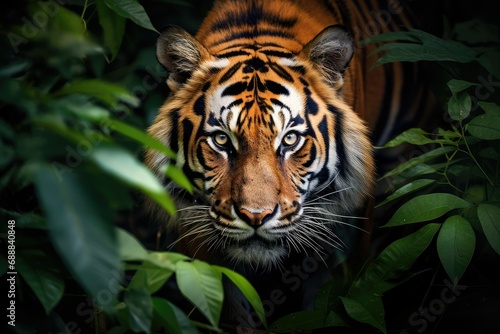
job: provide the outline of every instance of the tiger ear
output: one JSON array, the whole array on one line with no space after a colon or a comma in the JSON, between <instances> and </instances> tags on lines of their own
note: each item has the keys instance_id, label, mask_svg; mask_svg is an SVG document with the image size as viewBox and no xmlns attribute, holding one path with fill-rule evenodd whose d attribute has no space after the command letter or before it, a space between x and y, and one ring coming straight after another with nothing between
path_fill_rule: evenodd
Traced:
<instances>
[{"instance_id":1,"label":"tiger ear","mask_svg":"<svg viewBox=\"0 0 500 334\"><path fill-rule=\"evenodd\" d=\"M156 49L156 56L161 65L168 71L168 75L167 84L172 91L175 91L187 81L203 59L210 57L208 50L199 42L185 30L175 25L166 26L157 40Z\"/></svg>"},{"instance_id":2,"label":"tiger ear","mask_svg":"<svg viewBox=\"0 0 500 334\"><path fill-rule=\"evenodd\" d=\"M334 83L341 79L354 53L354 42L349 32L342 25L332 25L323 30L311 41L304 47L299 55L313 62L323 74L328 82Z\"/></svg>"}]
</instances>

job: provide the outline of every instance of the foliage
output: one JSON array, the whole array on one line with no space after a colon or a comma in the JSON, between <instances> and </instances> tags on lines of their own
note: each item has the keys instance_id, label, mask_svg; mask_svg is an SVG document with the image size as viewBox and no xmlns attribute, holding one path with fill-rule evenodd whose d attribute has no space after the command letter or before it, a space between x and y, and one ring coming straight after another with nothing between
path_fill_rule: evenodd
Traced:
<instances>
[{"instance_id":1,"label":"foliage","mask_svg":"<svg viewBox=\"0 0 500 334\"><path fill-rule=\"evenodd\" d=\"M223 302L222 279L236 284L265 325L265 313L259 296L244 277L229 269L189 259L178 253L154 251L154 247L137 239L122 221L135 212L143 196L149 196L171 213L176 209L168 194L140 160L144 145L175 159L173 152L143 131L151 121L165 96L159 92L166 75L154 59L154 43L160 23L180 23L193 32L210 1L191 9L198 17L179 14L186 1L80 0L18 3L5 12L0 28L3 33L0 72L0 212L6 252L0 256L2 278L16 269L17 330L29 332L78 332L83 324L93 332L153 332L176 333L218 332ZM270 329L281 333L341 326L355 332L375 331L384 333L408 327L407 314L394 314L404 303L416 313L427 300L441 267L451 281L449 289L458 289L473 267L477 270L490 269L500 253L500 150L500 101L497 86L500 79L498 36L484 21L470 20L451 26L446 39L420 30L379 35L366 42L386 42L377 51L384 51L377 64L395 61L425 62L435 64L435 94L447 122L436 125L436 130L413 128L399 135L379 150L388 150L405 145L414 149L406 160L380 178L379 183L388 185L387 195L378 202L378 209L388 213L381 233L397 233L358 273L336 277L317 290L314 309L288 315L271 324ZM163 173L190 192L192 187L181 171L171 164ZM178 287L181 296L163 296L160 291L172 284ZM413 289L425 296L413 304L406 300ZM431 281L427 281L429 268L434 269ZM479 282L488 288L491 281ZM70 321L75 318L82 320L77 324Z\"/></svg>"},{"instance_id":2,"label":"foliage","mask_svg":"<svg viewBox=\"0 0 500 334\"><path fill-rule=\"evenodd\" d=\"M73 307L80 318L88 312L96 332L103 330L102 319L113 333L134 332L197 333L199 327L217 332L224 296L222 277L227 277L247 296L264 323L262 304L254 289L242 276L230 270L187 258L177 253L150 251L116 222L122 215L130 215L143 196L149 196L171 214L175 214L175 205L161 183L143 164L141 155L144 146L156 149L172 159L176 156L163 144L145 133L144 109L148 107L144 95L158 103L150 108L154 114L163 97L154 95L153 87L159 87L166 76L143 58L155 59L142 53L124 69L119 52L127 39L126 28L139 32L135 36L147 35L149 30L153 39L157 32L143 6L136 0L98 0L65 6L56 2L29 2L26 7L12 9L11 13L22 17L3 26L2 55L1 75L0 161L1 217L9 224L2 224L2 233L13 236L5 240L9 251L1 254L2 275L17 271L15 297L17 316L12 324L27 331L67 332L68 324L60 326L69 307ZM199 322L186 315L176 304L179 300L171 301L156 293L175 277L181 293L203 316ZM193 188L184 175L172 164L165 169L165 175L189 191ZM146 73L141 70L141 62L146 64ZM131 22L143 28L130 28Z\"/></svg>"}]
</instances>

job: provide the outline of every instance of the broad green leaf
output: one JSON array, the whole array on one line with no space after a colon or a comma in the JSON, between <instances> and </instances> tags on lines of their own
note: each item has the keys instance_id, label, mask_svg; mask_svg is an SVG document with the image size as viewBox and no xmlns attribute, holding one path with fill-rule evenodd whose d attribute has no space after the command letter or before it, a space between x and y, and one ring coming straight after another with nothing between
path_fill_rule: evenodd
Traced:
<instances>
[{"instance_id":1,"label":"broad green leaf","mask_svg":"<svg viewBox=\"0 0 500 334\"><path fill-rule=\"evenodd\" d=\"M387 33L371 38L369 42L389 41L391 36L399 40L408 41L406 42L384 44L376 49L374 53L385 51L374 64L374 66L384 64L384 63L406 61L412 62L421 61L451 61L461 63L467 63L476 60L476 54L473 49L461 43L451 40L444 40L423 31L415 29L411 29L405 33L400 31L396 36L394 33Z\"/></svg>"},{"instance_id":2,"label":"broad green leaf","mask_svg":"<svg viewBox=\"0 0 500 334\"><path fill-rule=\"evenodd\" d=\"M158 268L162 268L171 270L175 270L175 266L178 262L182 261L186 261L192 259L181 253L169 252L151 252L145 259L146 262L151 264L152 268L156 267Z\"/></svg>"},{"instance_id":3,"label":"broad green leaf","mask_svg":"<svg viewBox=\"0 0 500 334\"><path fill-rule=\"evenodd\" d=\"M455 79L452 79L447 82L447 85L452 93L454 95L472 86L476 86L479 84L475 83L472 83L467 81Z\"/></svg>"},{"instance_id":4,"label":"broad green leaf","mask_svg":"<svg viewBox=\"0 0 500 334\"><path fill-rule=\"evenodd\" d=\"M136 0L103 0L109 8L122 17L127 18L131 20L138 25L146 29L158 32L153 26L143 6Z\"/></svg>"},{"instance_id":5,"label":"broad green leaf","mask_svg":"<svg viewBox=\"0 0 500 334\"><path fill-rule=\"evenodd\" d=\"M385 33L372 36L361 41L362 44L377 43L381 42L396 41L403 41L419 43L420 42L420 38L411 34L406 31L391 31Z\"/></svg>"},{"instance_id":6,"label":"broad green leaf","mask_svg":"<svg viewBox=\"0 0 500 334\"><path fill-rule=\"evenodd\" d=\"M367 295L375 294L380 295L396 286L402 282L402 275L409 270L417 259L427 248L441 225L432 223L424 226L417 231L393 242L382 251L367 269L361 278L354 283L349 290L348 294L352 299L359 295Z\"/></svg>"},{"instance_id":7,"label":"broad green leaf","mask_svg":"<svg viewBox=\"0 0 500 334\"><path fill-rule=\"evenodd\" d=\"M384 309L381 297L376 295L368 296L364 296L359 300L349 298L345 297L340 297L347 313L354 319L362 323L368 324L376 328L382 332L387 334L384 317Z\"/></svg>"},{"instance_id":8,"label":"broad green leaf","mask_svg":"<svg viewBox=\"0 0 500 334\"><path fill-rule=\"evenodd\" d=\"M405 185L398 189L393 193L387 197L384 201L377 205L376 208L381 206L384 205L389 202L397 199L405 195L409 194L429 185L435 182L435 180L429 179L418 179Z\"/></svg>"},{"instance_id":9,"label":"broad green leaf","mask_svg":"<svg viewBox=\"0 0 500 334\"><path fill-rule=\"evenodd\" d=\"M500 115L500 107L498 104L489 102L479 101L478 104L485 112L486 114L493 115Z\"/></svg>"},{"instance_id":10,"label":"broad green leaf","mask_svg":"<svg viewBox=\"0 0 500 334\"><path fill-rule=\"evenodd\" d=\"M172 270L161 268L150 268L150 264L146 263L139 267L131 281L127 287L145 287L151 295L152 294L159 290L165 283L174 273L174 270Z\"/></svg>"},{"instance_id":11,"label":"broad green leaf","mask_svg":"<svg viewBox=\"0 0 500 334\"><path fill-rule=\"evenodd\" d=\"M154 149L164 154L168 157L175 160L176 158L176 154L168 148L161 142L155 138L152 137L143 131L120 121L113 119L110 118L101 120L103 124L114 130L139 142L150 148Z\"/></svg>"},{"instance_id":12,"label":"broad green leaf","mask_svg":"<svg viewBox=\"0 0 500 334\"><path fill-rule=\"evenodd\" d=\"M13 77L17 74L21 72L26 70L31 67L31 62L25 59L15 59L17 60L12 60L8 62L0 68L0 78L4 78ZM1 124L4 121L0 121ZM1 126L0 129L1 131Z\"/></svg>"},{"instance_id":13,"label":"broad green leaf","mask_svg":"<svg viewBox=\"0 0 500 334\"><path fill-rule=\"evenodd\" d=\"M89 157L104 170L114 176L128 184L142 191L153 199L172 215L175 215L175 206L172 200L165 191L162 185L155 177L149 169L148 169L127 151L117 146L113 146L108 144L101 144L92 151Z\"/></svg>"},{"instance_id":14,"label":"broad green leaf","mask_svg":"<svg viewBox=\"0 0 500 334\"><path fill-rule=\"evenodd\" d=\"M193 187L190 181L180 169L174 165L170 164L169 164L167 165L166 165L163 173L170 179L172 180L180 186L185 189L190 193L192 193L193 189Z\"/></svg>"},{"instance_id":15,"label":"broad green leaf","mask_svg":"<svg viewBox=\"0 0 500 334\"><path fill-rule=\"evenodd\" d=\"M486 204L480 204L477 209L477 214L483 230L485 236L492 248L500 255L500 208L498 205Z\"/></svg>"},{"instance_id":16,"label":"broad green leaf","mask_svg":"<svg viewBox=\"0 0 500 334\"><path fill-rule=\"evenodd\" d=\"M380 180L395 175L397 175L410 168L423 164L423 163L433 159L444 155L449 152L456 150L456 148L451 146L438 147L438 148L422 154L403 163L389 172L384 175Z\"/></svg>"},{"instance_id":17,"label":"broad green leaf","mask_svg":"<svg viewBox=\"0 0 500 334\"><path fill-rule=\"evenodd\" d=\"M64 276L59 270L53 259L40 250L35 249L29 250L18 250L16 254L16 267L20 274L32 290L44 308L46 313L49 314L62 298L64 290Z\"/></svg>"},{"instance_id":18,"label":"broad green leaf","mask_svg":"<svg viewBox=\"0 0 500 334\"><path fill-rule=\"evenodd\" d=\"M0 213L4 215L10 219L14 219L16 222L16 228L30 228L46 230L47 228L46 221L44 217L38 214L25 212L19 212L15 211L7 210L0 208Z\"/></svg>"},{"instance_id":19,"label":"broad green leaf","mask_svg":"<svg viewBox=\"0 0 500 334\"><path fill-rule=\"evenodd\" d=\"M467 129L474 137L485 140L493 140L500 139L500 115L496 114L484 114L476 117L471 120L467 125Z\"/></svg>"},{"instance_id":20,"label":"broad green leaf","mask_svg":"<svg viewBox=\"0 0 500 334\"><path fill-rule=\"evenodd\" d=\"M500 57L500 52L496 50L495 51L491 51L483 53L479 58L479 63L490 73L489 78L485 79L489 81L494 81L494 78L491 77L491 74L495 76L496 78L500 79L500 66L498 60Z\"/></svg>"},{"instance_id":21,"label":"broad green leaf","mask_svg":"<svg viewBox=\"0 0 500 334\"><path fill-rule=\"evenodd\" d=\"M404 143L408 143L416 145L423 145L436 142L433 139L426 137L430 134L422 129L418 128L413 128L408 130L407 130L402 133L382 146L382 148L390 148L398 146Z\"/></svg>"},{"instance_id":22,"label":"broad green leaf","mask_svg":"<svg viewBox=\"0 0 500 334\"><path fill-rule=\"evenodd\" d=\"M164 329L165 333L178 334L198 334L196 327L192 324L188 317L177 307L175 305L164 299L156 297L153 297L153 304L154 316L159 322Z\"/></svg>"},{"instance_id":23,"label":"broad green leaf","mask_svg":"<svg viewBox=\"0 0 500 334\"><path fill-rule=\"evenodd\" d=\"M87 120L98 120L109 117L110 112L106 109L95 104L88 96L78 95L71 95L67 96L64 96L56 99L52 99L46 107L52 111L60 112L64 114L70 114L82 119Z\"/></svg>"},{"instance_id":24,"label":"broad green leaf","mask_svg":"<svg viewBox=\"0 0 500 334\"><path fill-rule=\"evenodd\" d=\"M230 279L243 294L252 306L260 320L264 325L265 328L267 328L267 323L265 313L262 302L258 294L251 284L249 283L247 279L238 273L226 268L218 266L213 266L213 269L223 274Z\"/></svg>"},{"instance_id":25,"label":"broad green leaf","mask_svg":"<svg viewBox=\"0 0 500 334\"><path fill-rule=\"evenodd\" d=\"M314 310L333 310L335 305L339 301L338 297L344 293L346 288L346 284L350 284L350 280L344 277L334 276L330 281L318 289L315 296L314 305Z\"/></svg>"},{"instance_id":26,"label":"broad green leaf","mask_svg":"<svg viewBox=\"0 0 500 334\"><path fill-rule=\"evenodd\" d=\"M433 193L414 197L405 203L396 211L387 224L382 227L388 227L404 225L432 220L440 217L451 210L470 207L472 204L454 195L446 193Z\"/></svg>"},{"instance_id":27,"label":"broad green leaf","mask_svg":"<svg viewBox=\"0 0 500 334\"><path fill-rule=\"evenodd\" d=\"M153 315L153 303L150 295L146 288L134 288L127 289L124 295L124 301L127 306L128 322L130 329L137 333L141 332L150 333Z\"/></svg>"},{"instance_id":28,"label":"broad green leaf","mask_svg":"<svg viewBox=\"0 0 500 334\"><path fill-rule=\"evenodd\" d=\"M136 107L139 105L139 100L134 96L125 88L119 85L97 79L84 79L86 80L74 81L64 86L52 95L54 97L58 97L73 94L83 94L91 96L111 107L116 107L119 102L124 102Z\"/></svg>"},{"instance_id":29,"label":"broad green leaf","mask_svg":"<svg viewBox=\"0 0 500 334\"><path fill-rule=\"evenodd\" d=\"M113 11L105 4L105 0L96 0L96 4L99 21L99 23L103 30L104 34L104 40L105 44L109 49L111 53L111 60L115 59L122 43L123 38L125 31L125 18L117 14Z\"/></svg>"},{"instance_id":30,"label":"broad green leaf","mask_svg":"<svg viewBox=\"0 0 500 334\"><path fill-rule=\"evenodd\" d=\"M101 307L110 307L111 300L116 296L123 274L118 253L117 241L110 212L94 200L95 196L89 192L84 180L75 174L67 174L62 182L58 178L49 164L39 164L35 174L35 184L38 197L46 214L49 233L53 244L76 281L92 296ZM99 295L103 291L107 291L110 298L105 300Z\"/></svg>"},{"instance_id":31,"label":"broad green leaf","mask_svg":"<svg viewBox=\"0 0 500 334\"><path fill-rule=\"evenodd\" d=\"M315 310L313 311L304 311L292 313L285 316L279 319L272 324L271 323L270 329L272 332L283 333L287 333L294 332L298 330L310 330L327 327L327 325L325 324L328 318L329 312L326 310L317 311ZM332 327L335 324L327 324Z\"/></svg>"},{"instance_id":32,"label":"broad green leaf","mask_svg":"<svg viewBox=\"0 0 500 334\"><path fill-rule=\"evenodd\" d=\"M465 92L461 91L453 94L450 98L448 102L448 113L452 119L460 121L468 117L470 113L472 105L472 101L470 95Z\"/></svg>"},{"instance_id":33,"label":"broad green leaf","mask_svg":"<svg viewBox=\"0 0 500 334\"><path fill-rule=\"evenodd\" d=\"M222 309L223 295L223 287L220 273L214 269L208 264L197 260L191 262L180 262L177 264L176 275L177 284L182 294L197 307L200 311L209 321L213 326L217 326L219 321Z\"/></svg>"},{"instance_id":34,"label":"broad green leaf","mask_svg":"<svg viewBox=\"0 0 500 334\"><path fill-rule=\"evenodd\" d=\"M475 245L475 236L474 231L469 222L461 216L455 215L456 216L449 217L443 224L437 238L437 252L445 270L455 286L456 286L467 268L473 256Z\"/></svg>"},{"instance_id":35,"label":"broad green leaf","mask_svg":"<svg viewBox=\"0 0 500 334\"><path fill-rule=\"evenodd\" d=\"M120 257L123 261L134 260L144 260L148 256L148 252L136 238L136 237L131 234L127 231L121 228L116 228L118 241L118 249Z\"/></svg>"}]
</instances>

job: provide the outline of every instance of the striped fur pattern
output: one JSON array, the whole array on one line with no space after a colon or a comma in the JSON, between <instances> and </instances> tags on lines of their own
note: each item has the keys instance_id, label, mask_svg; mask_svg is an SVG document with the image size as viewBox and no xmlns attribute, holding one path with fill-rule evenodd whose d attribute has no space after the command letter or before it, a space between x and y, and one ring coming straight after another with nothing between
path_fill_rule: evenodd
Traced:
<instances>
[{"instance_id":1,"label":"striped fur pattern","mask_svg":"<svg viewBox=\"0 0 500 334\"><path fill-rule=\"evenodd\" d=\"M293 252L313 251L324 256L326 245L341 249L344 243L337 230L344 220L366 204L373 188L375 174L371 140L382 140L391 130L379 129L381 123L395 123L403 89L398 76L400 69L379 67L369 71L371 61L367 57L373 46L360 48L355 39L362 36L369 22L377 22L381 33L406 23L402 13L396 13L388 24L373 14L392 7L390 3L376 1L248 0L218 0L194 37L175 25L167 27L159 38L157 46L157 58L169 72L168 83L171 93L148 132L178 153L176 163L196 186L196 194L191 196L163 178L162 171L169 159L153 149L147 151L146 162L176 198L179 213L174 219L151 204L151 210L177 234L180 249L192 256L216 262L232 261L255 267L274 267ZM369 138L376 130L378 138Z\"/></svg>"}]
</instances>

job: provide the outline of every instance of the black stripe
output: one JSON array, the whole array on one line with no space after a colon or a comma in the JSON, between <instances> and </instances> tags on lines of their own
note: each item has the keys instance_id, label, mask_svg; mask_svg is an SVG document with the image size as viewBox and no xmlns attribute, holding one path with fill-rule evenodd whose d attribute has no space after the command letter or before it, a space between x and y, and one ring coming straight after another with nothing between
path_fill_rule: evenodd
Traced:
<instances>
[{"instance_id":1,"label":"black stripe","mask_svg":"<svg viewBox=\"0 0 500 334\"><path fill-rule=\"evenodd\" d=\"M309 168L316 159L317 153L316 147L313 145L312 145L308 155L309 155L309 160L302 164L303 167L308 168Z\"/></svg>"},{"instance_id":2,"label":"black stripe","mask_svg":"<svg viewBox=\"0 0 500 334\"><path fill-rule=\"evenodd\" d=\"M172 128L169 145L170 149L177 153L179 149L178 142L178 136L179 122L180 114L179 109L176 109L171 112L170 116L172 127Z\"/></svg>"},{"instance_id":3,"label":"black stripe","mask_svg":"<svg viewBox=\"0 0 500 334\"><path fill-rule=\"evenodd\" d=\"M294 35L288 32L282 30L270 29L254 29L250 30L245 30L240 32L236 32L231 34L220 40L216 41L213 45L217 45L225 43L234 40L246 38L251 39L262 36L271 36L284 38L289 39L294 39Z\"/></svg>"},{"instance_id":4,"label":"black stripe","mask_svg":"<svg viewBox=\"0 0 500 334\"><path fill-rule=\"evenodd\" d=\"M317 114L319 110L319 106L318 105L311 96L311 91L306 87L304 87L304 92L306 96L306 109L307 113L311 115L315 115Z\"/></svg>"},{"instance_id":5,"label":"black stripe","mask_svg":"<svg viewBox=\"0 0 500 334\"><path fill-rule=\"evenodd\" d=\"M286 88L282 85L274 81L270 80L266 80L265 83L266 88L272 93L278 95L284 95L288 96L289 94L289 92L287 88Z\"/></svg>"},{"instance_id":6,"label":"black stripe","mask_svg":"<svg viewBox=\"0 0 500 334\"><path fill-rule=\"evenodd\" d=\"M237 82L235 83L230 85L224 89L221 96L235 96L240 94L244 92L247 88L247 83L245 82Z\"/></svg>"},{"instance_id":7,"label":"black stripe","mask_svg":"<svg viewBox=\"0 0 500 334\"><path fill-rule=\"evenodd\" d=\"M295 55L293 53L280 51L276 50L261 50L261 54L262 53L268 56L272 56L284 58L291 58Z\"/></svg>"},{"instance_id":8,"label":"black stripe","mask_svg":"<svg viewBox=\"0 0 500 334\"><path fill-rule=\"evenodd\" d=\"M271 69L283 79L293 83L294 81L293 77L281 66L275 63L271 62L268 63Z\"/></svg>"},{"instance_id":9,"label":"black stripe","mask_svg":"<svg viewBox=\"0 0 500 334\"><path fill-rule=\"evenodd\" d=\"M252 3L251 7L238 13L229 13L217 21L210 27L210 31L217 31L229 29L236 27L251 26L256 26L264 22L282 28L292 28L296 23L298 19L294 17L288 18L283 18L272 13L264 13L263 8Z\"/></svg>"},{"instance_id":10,"label":"black stripe","mask_svg":"<svg viewBox=\"0 0 500 334\"><path fill-rule=\"evenodd\" d=\"M250 53L243 50L233 50L235 51L230 51L222 54L216 55L220 58L229 58L237 56L249 56L250 54Z\"/></svg>"},{"instance_id":11,"label":"black stripe","mask_svg":"<svg viewBox=\"0 0 500 334\"><path fill-rule=\"evenodd\" d=\"M228 80L238 71L242 64L242 62L239 62L229 68L224 74L219 81L219 84L221 84Z\"/></svg>"},{"instance_id":12,"label":"black stripe","mask_svg":"<svg viewBox=\"0 0 500 334\"><path fill-rule=\"evenodd\" d=\"M205 114L205 97L206 96L202 95L195 101L194 106L194 111L197 115L204 116Z\"/></svg>"},{"instance_id":13,"label":"black stripe","mask_svg":"<svg viewBox=\"0 0 500 334\"><path fill-rule=\"evenodd\" d=\"M338 109L331 105L328 105L328 110L334 114L335 118L335 135L336 151L338 159L339 168L339 172L341 176L345 176L349 163L346 152L342 137L343 130L344 116Z\"/></svg>"}]
</instances>

